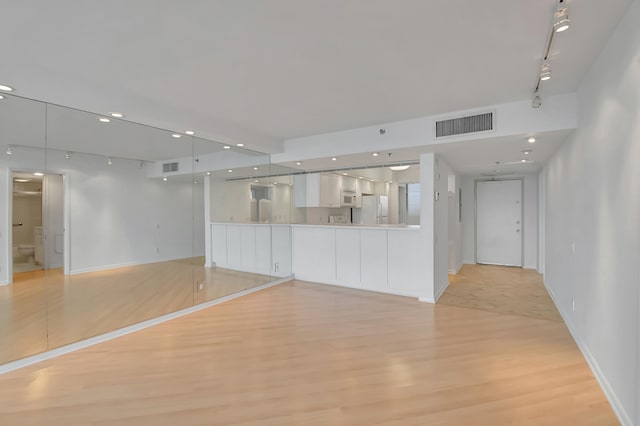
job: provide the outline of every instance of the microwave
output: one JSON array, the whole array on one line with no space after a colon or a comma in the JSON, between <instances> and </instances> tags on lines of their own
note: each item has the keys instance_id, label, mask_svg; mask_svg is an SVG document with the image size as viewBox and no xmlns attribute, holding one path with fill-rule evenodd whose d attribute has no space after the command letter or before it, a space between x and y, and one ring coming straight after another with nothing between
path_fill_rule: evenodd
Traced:
<instances>
[{"instance_id":1,"label":"microwave","mask_svg":"<svg viewBox=\"0 0 640 426\"><path fill-rule=\"evenodd\" d=\"M356 192L342 191L341 194L341 207L355 207L356 205Z\"/></svg>"}]
</instances>

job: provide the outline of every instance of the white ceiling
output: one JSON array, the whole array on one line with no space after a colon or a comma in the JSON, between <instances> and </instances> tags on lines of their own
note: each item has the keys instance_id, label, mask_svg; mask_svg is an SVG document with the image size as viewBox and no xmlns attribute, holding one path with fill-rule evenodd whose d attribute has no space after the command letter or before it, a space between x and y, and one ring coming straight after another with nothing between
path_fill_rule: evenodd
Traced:
<instances>
[{"instance_id":1,"label":"white ceiling","mask_svg":"<svg viewBox=\"0 0 640 426\"><path fill-rule=\"evenodd\" d=\"M325 0L319 1L279 0L199 1L151 0L96 2L23 0L3 3L0 39L7 40L0 53L0 82L14 86L20 95L96 112L122 111L131 120L178 131L193 129L201 136L217 140L242 140L248 147L275 152L283 139L428 115L529 98L534 84L556 0L439 0ZM545 87L545 94L573 92L632 0L569 0L572 28L557 38L552 55L553 78Z\"/></svg>"}]
</instances>

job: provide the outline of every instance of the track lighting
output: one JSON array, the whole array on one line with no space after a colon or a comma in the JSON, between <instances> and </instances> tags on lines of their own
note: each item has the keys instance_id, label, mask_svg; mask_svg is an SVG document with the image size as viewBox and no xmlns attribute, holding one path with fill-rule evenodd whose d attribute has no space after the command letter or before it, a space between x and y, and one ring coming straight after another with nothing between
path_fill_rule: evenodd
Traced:
<instances>
[{"instance_id":1,"label":"track lighting","mask_svg":"<svg viewBox=\"0 0 640 426\"><path fill-rule=\"evenodd\" d=\"M554 32L559 33L565 31L570 27L570 20L568 16L568 8L561 8L556 11L554 18Z\"/></svg>"},{"instance_id":2,"label":"track lighting","mask_svg":"<svg viewBox=\"0 0 640 426\"><path fill-rule=\"evenodd\" d=\"M544 63L541 67L540 76L540 80L542 81L546 81L550 79L551 77L550 64L548 63Z\"/></svg>"}]
</instances>

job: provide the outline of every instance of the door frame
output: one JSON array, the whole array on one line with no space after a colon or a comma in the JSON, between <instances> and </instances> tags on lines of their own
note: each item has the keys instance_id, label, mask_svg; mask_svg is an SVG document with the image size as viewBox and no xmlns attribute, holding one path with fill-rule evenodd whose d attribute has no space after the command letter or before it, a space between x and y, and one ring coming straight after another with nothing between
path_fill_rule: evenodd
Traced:
<instances>
[{"instance_id":1,"label":"door frame","mask_svg":"<svg viewBox=\"0 0 640 426\"><path fill-rule=\"evenodd\" d=\"M29 168L13 168L9 167L6 172L7 186L6 197L5 201L6 209L6 235L7 235L5 247L6 253L5 259L7 263L7 284L13 284L13 191L13 175L17 172L33 172L39 170L29 170ZM64 275L68 275L70 267L70 255L69 251L70 245L69 218L69 181L66 173L53 170L47 170L42 173L61 175L63 180L63 212L64 234L63 243ZM44 208L44 178L43 183L42 204ZM43 229L45 227L43 218Z\"/></svg>"},{"instance_id":2,"label":"door frame","mask_svg":"<svg viewBox=\"0 0 640 426\"><path fill-rule=\"evenodd\" d=\"M521 229L521 245L520 249L521 253L521 261L519 266L514 266L517 267L524 268L524 255L525 233L524 212L525 194L524 177L501 177L499 178L482 178L474 179L474 262L478 265L478 260L477 256L478 250L478 227L477 186L478 182L505 181L520 181L521 199L520 219Z\"/></svg>"}]
</instances>

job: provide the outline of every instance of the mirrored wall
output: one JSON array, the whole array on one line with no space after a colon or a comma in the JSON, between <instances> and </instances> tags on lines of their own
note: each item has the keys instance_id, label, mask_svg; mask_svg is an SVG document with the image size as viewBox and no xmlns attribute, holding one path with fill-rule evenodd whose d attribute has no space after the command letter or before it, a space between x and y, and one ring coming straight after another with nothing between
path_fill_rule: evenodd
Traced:
<instances>
[{"instance_id":1,"label":"mirrored wall","mask_svg":"<svg viewBox=\"0 0 640 426\"><path fill-rule=\"evenodd\" d=\"M292 177L277 177L268 155L174 131L145 126L119 118L62 107L6 94L0 102L0 331L0 365L262 285L291 274L290 222L296 212L291 206Z\"/></svg>"}]
</instances>

